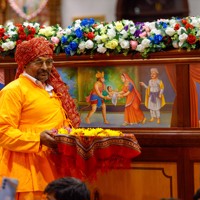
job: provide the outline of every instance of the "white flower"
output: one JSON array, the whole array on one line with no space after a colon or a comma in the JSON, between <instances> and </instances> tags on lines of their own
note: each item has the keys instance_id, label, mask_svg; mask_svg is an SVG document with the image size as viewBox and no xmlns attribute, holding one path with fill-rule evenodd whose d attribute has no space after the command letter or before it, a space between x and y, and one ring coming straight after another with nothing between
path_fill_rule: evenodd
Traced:
<instances>
[{"instance_id":1,"label":"white flower","mask_svg":"<svg viewBox=\"0 0 200 200\"><path fill-rule=\"evenodd\" d=\"M124 39L128 37L128 35L127 31L123 30L119 33L122 34L122 38L124 38Z\"/></svg>"},{"instance_id":2,"label":"white flower","mask_svg":"<svg viewBox=\"0 0 200 200\"><path fill-rule=\"evenodd\" d=\"M133 34L135 33L136 29L136 27L135 26L131 26L130 28L129 26L130 33Z\"/></svg>"},{"instance_id":3,"label":"white flower","mask_svg":"<svg viewBox=\"0 0 200 200\"><path fill-rule=\"evenodd\" d=\"M157 28L155 27L156 23L157 22L146 22L144 25L149 27L150 29L151 30Z\"/></svg>"},{"instance_id":4,"label":"white flower","mask_svg":"<svg viewBox=\"0 0 200 200\"><path fill-rule=\"evenodd\" d=\"M179 48L178 42L177 41L173 41L172 44L174 48Z\"/></svg>"},{"instance_id":5,"label":"white flower","mask_svg":"<svg viewBox=\"0 0 200 200\"><path fill-rule=\"evenodd\" d=\"M11 50L15 48L16 42L10 41L3 43L1 46L4 50L5 51Z\"/></svg>"},{"instance_id":6,"label":"white flower","mask_svg":"<svg viewBox=\"0 0 200 200\"><path fill-rule=\"evenodd\" d=\"M81 28L81 20L79 19L80 20L76 20L74 26L74 30L79 29L77 28Z\"/></svg>"},{"instance_id":7,"label":"white flower","mask_svg":"<svg viewBox=\"0 0 200 200\"><path fill-rule=\"evenodd\" d=\"M8 29L7 34L12 37L13 35L17 35L18 34L16 30L9 30Z\"/></svg>"},{"instance_id":8,"label":"white flower","mask_svg":"<svg viewBox=\"0 0 200 200\"><path fill-rule=\"evenodd\" d=\"M113 39L116 35L116 31L113 29L108 29L107 34L109 38L109 39Z\"/></svg>"},{"instance_id":9,"label":"white flower","mask_svg":"<svg viewBox=\"0 0 200 200\"><path fill-rule=\"evenodd\" d=\"M114 29L115 28L112 23L110 23L105 26L109 29Z\"/></svg>"},{"instance_id":10,"label":"white flower","mask_svg":"<svg viewBox=\"0 0 200 200\"><path fill-rule=\"evenodd\" d=\"M186 30L184 27L180 27L178 31L177 30L178 35L184 34L182 33L187 31Z\"/></svg>"},{"instance_id":11,"label":"white flower","mask_svg":"<svg viewBox=\"0 0 200 200\"><path fill-rule=\"evenodd\" d=\"M120 42L120 46L124 49L129 49L130 47L130 42L127 40L121 40Z\"/></svg>"},{"instance_id":12,"label":"white flower","mask_svg":"<svg viewBox=\"0 0 200 200\"><path fill-rule=\"evenodd\" d=\"M101 53L105 53L107 49L103 46L105 44L98 44L97 52Z\"/></svg>"},{"instance_id":13,"label":"white flower","mask_svg":"<svg viewBox=\"0 0 200 200\"><path fill-rule=\"evenodd\" d=\"M188 37L189 36L185 33L184 33L180 35L179 36L179 40L180 42L184 42Z\"/></svg>"},{"instance_id":14,"label":"white flower","mask_svg":"<svg viewBox=\"0 0 200 200\"><path fill-rule=\"evenodd\" d=\"M142 44L139 44L136 49L137 50L135 51L144 52L145 48Z\"/></svg>"},{"instance_id":15,"label":"white flower","mask_svg":"<svg viewBox=\"0 0 200 200\"><path fill-rule=\"evenodd\" d=\"M200 26L200 22L197 18L193 17L191 17L192 20L190 24L194 26L195 27L199 28Z\"/></svg>"},{"instance_id":16,"label":"white flower","mask_svg":"<svg viewBox=\"0 0 200 200\"><path fill-rule=\"evenodd\" d=\"M83 51L84 53L85 47L85 42L83 41L82 40L78 46L78 47L82 53Z\"/></svg>"},{"instance_id":17,"label":"white flower","mask_svg":"<svg viewBox=\"0 0 200 200\"><path fill-rule=\"evenodd\" d=\"M158 19L157 21L158 23L162 22L167 23L169 22L169 19Z\"/></svg>"},{"instance_id":18,"label":"white flower","mask_svg":"<svg viewBox=\"0 0 200 200\"><path fill-rule=\"evenodd\" d=\"M11 29L15 28L14 24L12 23L14 22L8 21L6 24L6 26L10 29Z\"/></svg>"},{"instance_id":19,"label":"white flower","mask_svg":"<svg viewBox=\"0 0 200 200\"><path fill-rule=\"evenodd\" d=\"M56 35L59 39L60 38L62 37L64 33L62 29L61 31L58 31Z\"/></svg>"},{"instance_id":20,"label":"white flower","mask_svg":"<svg viewBox=\"0 0 200 200\"><path fill-rule=\"evenodd\" d=\"M92 49L94 45L93 41L91 40L87 40L85 43L85 48L88 49Z\"/></svg>"},{"instance_id":21,"label":"white flower","mask_svg":"<svg viewBox=\"0 0 200 200\"><path fill-rule=\"evenodd\" d=\"M177 22L175 19L170 19L169 22L170 26L173 27L174 27Z\"/></svg>"},{"instance_id":22,"label":"white flower","mask_svg":"<svg viewBox=\"0 0 200 200\"><path fill-rule=\"evenodd\" d=\"M100 35L96 35L98 36L95 36L94 40L98 42L96 43L100 43L102 38Z\"/></svg>"},{"instance_id":23,"label":"white flower","mask_svg":"<svg viewBox=\"0 0 200 200\"><path fill-rule=\"evenodd\" d=\"M102 29L104 27L103 24L99 24L96 28L97 29Z\"/></svg>"},{"instance_id":24,"label":"white flower","mask_svg":"<svg viewBox=\"0 0 200 200\"><path fill-rule=\"evenodd\" d=\"M129 26L127 25L131 24L131 21L133 25L133 22L131 20L127 20L123 19L122 22L124 25L125 26Z\"/></svg>"},{"instance_id":25,"label":"white flower","mask_svg":"<svg viewBox=\"0 0 200 200\"><path fill-rule=\"evenodd\" d=\"M66 35L70 35L72 31L71 28L66 28L64 31L64 32Z\"/></svg>"},{"instance_id":26,"label":"white flower","mask_svg":"<svg viewBox=\"0 0 200 200\"><path fill-rule=\"evenodd\" d=\"M144 38L141 43L142 46L144 46L144 48L150 47L149 46L151 42L149 39L145 38Z\"/></svg>"},{"instance_id":27,"label":"white flower","mask_svg":"<svg viewBox=\"0 0 200 200\"><path fill-rule=\"evenodd\" d=\"M165 31L167 35L172 36L175 34L175 30L171 27L167 27Z\"/></svg>"},{"instance_id":28,"label":"white flower","mask_svg":"<svg viewBox=\"0 0 200 200\"><path fill-rule=\"evenodd\" d=\"M198 37L200 36L200 30L198 30L196 34L197 38Z\"/></svg>"},{"instance_id":29,"label":"white flower","mask_svg":"<svg viewBox=\"0 0 200 200\"><path fill-rule=\"evenodd\" d=\"M160 35L161 34L161 30L155 28L151 30L150 33L153 34Z\"/></svg>"}]
</instances>

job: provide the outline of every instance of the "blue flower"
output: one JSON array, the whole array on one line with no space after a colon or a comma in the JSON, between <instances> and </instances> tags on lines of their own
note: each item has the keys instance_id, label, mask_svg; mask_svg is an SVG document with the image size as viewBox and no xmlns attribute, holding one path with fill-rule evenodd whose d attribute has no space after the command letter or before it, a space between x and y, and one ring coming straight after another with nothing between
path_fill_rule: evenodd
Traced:
<instances>
[{"instance_id":1,"label":"blue flower","mask_svg":"<svg viewBox=\"0 0 200 200\"><path fill-rule=\"evenodd\" d=\"M95 22L96 21L92 18L89 19L87 18L83 19L81 22L81 26L90 26L94 24Z\"/></svg>"},{"instance_id":2,"label":"blue flower","mask_svg":"<svg viewBox=\"0 0 200 200\"><path fill-rule=\"evenodd\" d=\"M166 25L168 24L164 22L160 22L160 25L165 29L166 29L168 25Z\"/></svg>"},{"instance_id":3,"label":"blue flower","mask_svg":"<svg viewBox=\"0 0 200 200\"><path fill-rule=\"evenodd\" d=\"M65 45L64 50L66 54L67 55L71 55L71 52L72 50L70 46L66 46Z\"/></svg>"},{"instance_id":4,"label":"blue flower","mask_svg":"<svg viewBox=\"0 0 200 200\"><path fill-rule=\"evenodd\" d=\"M158 44L162 41L163 37L163 36L159 34L160 35L156 35L152 36L149 38L152 43L157 44Z\"/></svg>"},{"instance_id":5,"label":"blue flower","mask_svg":"<svg viewBox=\"0 0 200 200\"><path fill-rule=\"evenodd\" d=\"M71 50L76 51L76 50L78 47L78 43L74 41L72 41L71 43L70 41L70 45L69 43Z\"/></svg>"},{"instance_id":6,"label":"blue flower","mask_svg":"<svg viewBox=\"0 0 200 200\"><path fill-rule=\"evenodd\" d=\"M157 44L158 44L162 41L163 37L163 36L159 34L160 35L155 35L154 38L154 43Z\"/></svg>"},{"instance_id":7,"label":"blue flower","mask_svg":"<svg viewBox=\"0 0 200 200\"><path fill-rule=\"evenodd\" d=\"M67 42L67 37L66 36L62 36L61 39L61 43L64 44Z\"/></svg>"},{"instance_id":8,"label":"blue flower","mask_svg":"<svg viewBox=\"0 0 200 200\"><path fill-rule=\"evenodd\" d=\"M82 38L83 37L83 33L81 29L79 28L75 30L75 34L78 38Z\"/></svg>"}]
</instances>

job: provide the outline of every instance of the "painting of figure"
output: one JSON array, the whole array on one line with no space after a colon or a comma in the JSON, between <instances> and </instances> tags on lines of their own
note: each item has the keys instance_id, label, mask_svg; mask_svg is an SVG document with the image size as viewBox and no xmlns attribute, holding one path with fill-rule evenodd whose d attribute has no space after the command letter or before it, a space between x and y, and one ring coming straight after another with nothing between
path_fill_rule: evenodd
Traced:
<instances>
[{"instance_id":1,"label":"painting of figure","mask_svg":"<svg viewBox=\"0 0 200 200\"><path fill-rule=\"evenodd\" d=\"M167 71L165 65L152 65L148 66L128 66L124 67L120 66L92 67L73 67L69 68L61 67L58 70L65 83L68 85L70 93L75 100L81 116L81 127L103 127L134 128L153 127L157 128L164 127L171 127L171 122L173 106L176 95L176 91L174 91L169 75L169 71ZM98 77L97 79L98 73L102 75L103 82L100 81L102 86L99 91ZM154 89L150 88L152 80L155 80L156 86ZM151 104L156 100L157 101L156 105ZM93 97L98 96L99 101ZM92 99L91 96L92 92L94 93ZM98 106L98 102L100 102L100 106ZM152 91L156 92L153 95ZM148 90L149 95L146 94Z\"/></svg>"}]
</instances>

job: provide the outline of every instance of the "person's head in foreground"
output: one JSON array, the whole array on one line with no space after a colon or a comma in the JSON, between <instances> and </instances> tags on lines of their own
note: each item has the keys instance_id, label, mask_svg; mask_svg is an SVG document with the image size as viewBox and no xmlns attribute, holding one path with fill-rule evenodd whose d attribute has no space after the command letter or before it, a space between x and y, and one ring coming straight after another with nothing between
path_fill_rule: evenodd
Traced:
<instances>
[{"instance_id":1,"label":"person's head in foreground","mask_svg":"<svg viewBox=\"0 0 200 200\"><path fill-rule=\"evenodd\" d=\"M44 191L44 194L46 194L46 199L49 200L90 200L90 192L87 187L85 183L78 179L71 177L65 177L53 181L49 183L46 187Z\"/></svg>"},{"instance_id":2,"label":"person's head in foreground","mask_svg":"<svg viewBox=\"0 0 200 200\"><path fill-rule=\"evenodd\" d=\"M193 198L193 200L200 200L200 189L198 189L194 195Z\"/></svg>"}]
</instances>

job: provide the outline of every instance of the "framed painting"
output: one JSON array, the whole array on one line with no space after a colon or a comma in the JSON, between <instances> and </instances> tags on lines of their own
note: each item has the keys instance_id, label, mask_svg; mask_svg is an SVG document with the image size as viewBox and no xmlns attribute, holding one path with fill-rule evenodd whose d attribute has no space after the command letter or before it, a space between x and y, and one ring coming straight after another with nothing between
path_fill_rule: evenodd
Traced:
<instances>
[{"instance_id":1,"label":"framed painting","mask_svg":"<svg viewBox=\"0 0 200 200\"><path fill-rule=\"evenodd\" d=\"M175 113L174 104L176 97L176 82L175 65L157 64L152 64L150 65L137 65L115 66L101 66L59 67L57 68L63 80L69 87L69 91L76 103L81 116L81 127L90 127L129 128L169 128L173 126L173 113ZM92 100L92 96L94 94L95 87L98 87L98 74L104 78L103 87L99 89L99 90L104 99L100 98L100 102Z\"/></svg>"}]
</instances>

